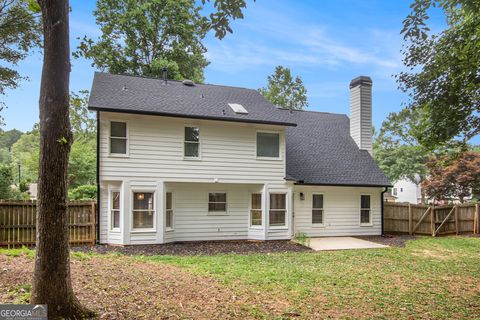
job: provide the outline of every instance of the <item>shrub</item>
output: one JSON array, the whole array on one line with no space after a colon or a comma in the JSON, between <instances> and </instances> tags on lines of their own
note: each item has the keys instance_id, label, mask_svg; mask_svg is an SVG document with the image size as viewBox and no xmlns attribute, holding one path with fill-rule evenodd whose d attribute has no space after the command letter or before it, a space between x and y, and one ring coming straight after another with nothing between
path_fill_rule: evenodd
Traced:
<instances>
[{"instance_id":1,"label":"shrub","mask_svg":"<svg viewBox=\"0 0 480 320\"><path fill-rule=\"evenodd\" d=\"M87 200L96 199L97 197L97 186L95 185L81 185L69 191L69 200Z\"/></svg>"}]
</instances>

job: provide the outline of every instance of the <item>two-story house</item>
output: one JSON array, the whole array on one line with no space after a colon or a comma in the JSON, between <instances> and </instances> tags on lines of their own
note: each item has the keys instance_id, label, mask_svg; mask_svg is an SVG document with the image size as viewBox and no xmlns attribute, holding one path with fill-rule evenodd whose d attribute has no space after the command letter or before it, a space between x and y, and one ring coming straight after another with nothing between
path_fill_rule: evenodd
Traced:
<instances>
[{"instance_id":1,"label":"two-story house","mask_svg":"<svg viewBox=\"0 0 480 320\"><path fill-rule=\"evenodd\" d=\"M95 73L89 104L89 109L97 111L98 127L98 180L99 190L98 205L100 242L111 244L144 244L183 241L248 239L264 240L289 239L299 232L314 236L374 235L382 233L382 193L390 183L371 158L372 144L371 78L365 77L356 78L350 83L351 100L351 119L344 115L309 111L293 111L280 109L267 101L255 90L226 86L202 84L102 73Z\"/></svg>"}]
</instances>

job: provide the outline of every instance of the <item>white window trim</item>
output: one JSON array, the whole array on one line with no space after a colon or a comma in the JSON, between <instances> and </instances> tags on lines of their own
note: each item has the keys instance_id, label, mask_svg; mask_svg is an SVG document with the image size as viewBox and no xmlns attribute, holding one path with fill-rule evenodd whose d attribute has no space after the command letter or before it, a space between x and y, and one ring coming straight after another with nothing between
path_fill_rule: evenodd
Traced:
<instances>
[{"instance_id":1,"label":"white window trim","mask_svg":"<svg viewBox=\"0 0 480 320\"><path fill-rule=\"evenodd\" d=\"M129 134L129 124L127 120L119 119L109 119L108 122L108 156L111 157L128 158L129 156L129 141L130 143ZM126 138L125 136L126 144L126 152L125 154L115 153L111 153L111 122L122 122L126 124ZM112 138L116 138L120 139L124 137L114 137Z\"/></svg>"},{"instance_id":2,"label":"white window trim","mask_svg":"<svg viewBox=\"0 0 480 320\"><path fill-rule=\"evenodd\" d=\"M282 132L278 131L270 130L256 130L255 135L255 156L257 160L277 161L281 161L283 160L282 153L282 141L283 137ZM279 136L279 156L277 157L266 157L258 156L257 150L258 142L258 133L269 133L278 134Z\"/></svg>"},{"instance_id":3,"label":"white window trim","mask_svg":"<svg viewBox=\"0 0 480 320\"><path fill-rule=\"evenodd\" d=\"M311 212L311 221L312 227L317 228L324 228L325 226L325 194L316 192L317 193L312 193L311 200L311 207L312 205ZM322 195L323 197L323 208L321 208L322 212L322 223L314 223L312 222L313 218L313 210L318 209L316 210L320 210L320 208L313 208L313 196L316 195Z\"/></svg>"},{"instance_id":4,"label":"white window trim","mask_svg":"<svg viewBox=\"0 0 480 320\"><path fill-rule=\"evenodd\" d=\"M289 205L289 201L288 193L286 192L269 192L268 195L268 209L267 213L269 216L270 212L270 195L273 194L281 194L285 195L285 226L271 226L270 223L270 218L268 218L268 228L271 230L288 230L289 226L288 220L289 209L288 211ZM279 211L281 210L279 209L273 209Z\"/></svg>"},{"instance_id":5,"label":"white window trim","mask_svg":"<svg viewBox=\"0 0 480 320\"><path fill-rule=\"evenodd\" d=\"M262 221L261 225L252 225L252 195L254 194L258 194L263 198L262 192L251 192L249 195L249 227L252 229L262 229L264 228L264 224L263 213L262 216ZM260 204L261 204L261 208L259 209L254 209L262 211L263 203L262 198Z\"/></svg>"},{"instance_id":6,"label":"white window trim","mask_svg":"<svg viewBox=\"0 0 480 320\"><path fill-rule=\"evenodd\" d=\"M119 188L108 188L108 219L109 231L112 233L120 233L122 225L121 225L122 205L122 196L121 192ZM120 214L120 224L118 228L113 228L113 221L112 217L113 205L112 193L115 192L119 192L120 194L120 208L118 209Z\"/></svg>"},{"instance_id":7,"label":"white window trim","mask_svg":"<svg viewBox=\"0 0 480 320\"><path fill-rule=\"evenodd\" d=\"M359 211L358 209L359 216L359 225L362 227L373 227L373 211L372 204L373 198L372 194L366 193L362 193L359 197ZM369 223L362 223L361 220L361 209L362 211L361 202L361 197L363 196L370 196L370 208Z\"/></svg>"},{"instance_id":8,"label":"white window trim","mask_svg":"<svg viewBox=\"0 0 480 320\"><path fill-rule=\"evenodd\" d=\"M133 233L147 233L156 232L157 215L156 190L154 189L134 189L132 188L130 193L131 197L130 206L130 232ZM134 194L137 193L152 193L153 195L154 206L153 207L153 228L134 228L134 217L133 213L134 209L133 210L134 204ZM138 210L141 211L146 211L144 210Z\"/></svg>"},{"instance_id":9,"label":"white window trim","mask_svg":"<svg viewBox=\"0 0 480 320\"><path fill-rule=\"evenodd\" d=\"M229 200L228 192L227 192L224 190L211 190L209 191L208 191L206 196L207 210L207 215L212 216L223 216L228 215L228 198ZM224 193L226 198L225 205L225 211L214 211L210 212L209 209L209 202L210 204L209 198L209 194L211 193Z\"/></svg>"},{"instance_id":10,"label":"white window trim","mask_svg":"<svg viewBox=\"0 0 480 320\"><path fill-rule=\"evenodd\" d=\"M174 195L173 191L165 191L165 200L164 198L165 208L164 212L165 214L165 231L169 232L174 231L175 222L175 218L174 199ZM171 227L167 227L166 224L167 207L165 206L167 205L166 196L167 193L171 193L171 204L172 206L170 210L172 211L172 223Z\"/></svg>"},{"instance_id":11,"label":"white window trim","mask_svg":"<svg viewBox=\"0 0 480 320\"><path fill-rule=\"evenodd\" d=\"M202 129L200 125L192 124L190 125L185 125L183 126L182 139L182 154L183 160L200 161L202 157ZM185 140L185 128L189 128L187 127L194 128L198 128L199 132L198 151L198 157L195 157L185 156L185 143L196 143L194 142Z\"/></svg>"}]
</instances>

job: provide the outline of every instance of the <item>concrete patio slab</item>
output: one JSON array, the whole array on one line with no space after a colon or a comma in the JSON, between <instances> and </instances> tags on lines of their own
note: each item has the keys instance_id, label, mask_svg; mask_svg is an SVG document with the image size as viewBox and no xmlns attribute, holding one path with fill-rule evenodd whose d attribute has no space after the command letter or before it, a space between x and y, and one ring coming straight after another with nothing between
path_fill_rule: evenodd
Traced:
<instances>
[{"instance_id":1,"label":"concrete patio slab","mask_svg":"<svg viewBox=\"0 0 480 320\"><path fill-rule=\"evenodd\" d=\"M384 248L388 247L388 246L369 241L364 240L352 237L322 237L320 238L310 238L309 247L316 251L331 250L359 249L376 248Z\"/></svg>"}]
</instances>

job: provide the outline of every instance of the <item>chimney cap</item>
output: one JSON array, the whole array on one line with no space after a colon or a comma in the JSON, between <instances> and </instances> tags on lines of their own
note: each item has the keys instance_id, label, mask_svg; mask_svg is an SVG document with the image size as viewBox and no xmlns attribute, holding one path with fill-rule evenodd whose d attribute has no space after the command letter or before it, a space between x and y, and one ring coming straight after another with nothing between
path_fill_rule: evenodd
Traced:
<instances>
[{"instance_id":1,"label":"chimney cap","mask_svg":"<svg viewBox=\"0 0 480 320\"><path fill-rule=\"evenodd\" d=\"M361 76L354 78L350 83L350 89L351 89L360 85L367 85L372 86L373 82L371 78L368 76Z\"/></svg>"}]
</instances>

